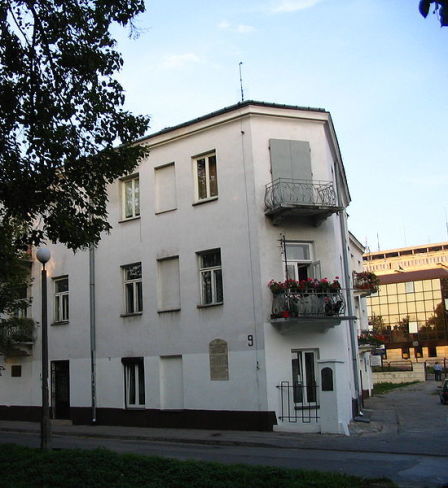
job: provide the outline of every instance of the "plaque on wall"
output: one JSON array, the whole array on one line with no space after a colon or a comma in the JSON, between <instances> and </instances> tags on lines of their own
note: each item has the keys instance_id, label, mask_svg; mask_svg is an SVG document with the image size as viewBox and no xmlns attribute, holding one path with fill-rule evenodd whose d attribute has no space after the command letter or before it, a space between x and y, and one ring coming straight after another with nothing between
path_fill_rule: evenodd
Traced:
<instances>
[{"instance_id":1,"label":"plaque on wall","mask_svg":"<svg viewBox=\"0 0 448 488\"><path fill-rule=\"evenodd\" d=\"M228 361L228 347L227 342L221 339L216 339L211 341L209 345L210 371L210 378L212 381L217 380L229 380Z\"/></svg>"}]
</instances>

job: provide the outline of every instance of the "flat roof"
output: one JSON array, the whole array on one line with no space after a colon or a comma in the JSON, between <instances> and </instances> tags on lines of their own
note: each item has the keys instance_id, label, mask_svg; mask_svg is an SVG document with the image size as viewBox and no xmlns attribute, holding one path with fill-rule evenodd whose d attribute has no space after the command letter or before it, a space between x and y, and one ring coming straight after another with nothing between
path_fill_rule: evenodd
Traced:
<instances>
[{"instance_id":1,"label":"flat roof","mask_svg":"<svg viewBox=\"0 0 448 488\"><path fill-rule=\"evenodd\" d=\"M415 281L419 281L433 279L441 279L445 278L448 279L448 269L440 268L434 268L430 269L420 270L415 271L403 272L396 272L392 274L378 275L381 284L388 284L408 282Z\"/></svg>"},{"instance_id":2,"label":"flat roof","mask_svg":"<svg viewBox=\"0 0 448 488\"><path fill-rule=\"evenodd\" d=\"M398 248L372 252L365 253L363 259L365 260L386 259L396 257L403 255L418 254L422 253L435 252L443 250L448 251L448 241L430 244L425 244L407 247Z\"/></svg>"}]
</instances>

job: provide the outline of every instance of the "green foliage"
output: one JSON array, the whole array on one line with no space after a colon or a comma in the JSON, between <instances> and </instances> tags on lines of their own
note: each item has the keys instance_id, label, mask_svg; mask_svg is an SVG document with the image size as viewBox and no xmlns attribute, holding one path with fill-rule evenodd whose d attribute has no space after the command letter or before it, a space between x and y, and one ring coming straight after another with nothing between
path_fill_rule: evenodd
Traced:
<instances>
[{"instance_id":1,"label":"green foliage","mask_svg":"<svg viewBox=\"0 0 448 488\"><path fill-rule=\"evenodd\" d=\"M133 115L123 109L124 90L114 77L124 64L120 55L114 48L116 43L108 31L112 23L133 27L133 18L145 9L143 0L35 0L29 3L18 0L0 0L0 225L13 220L21 223L22 231L18 244L37 244L45 238L65 244L74 250L99 241L101 232L111 230L107 218L107 185L117 178L132 171L147 151L142 145L131 145L131 141L143 135L148 125L148 117Z\"/></svg>"},{"instance_id":2,"label":"green foliage","mask_svg":"<svg viewBox=\"0 0 448 488\"><path fill-rule=\"evenodd\" d=\"M411 385L418 383L420 382L418 381L414 381L410 382L394 383L389 382L375 383L373 389L373 393L374 395L378 395L383 394L396 389Z\"/></svg>"},{"instance_id":3,"label":"green foliage","mask_svg":"<svg viewBox=\"0 0 448 488\"><path fill-rule=\"evenodd\" d=\"M0 353L7 355L16 349L17 344L34 342L34 337L35 323L33 319L29 318L10 317L1 321L0 322Z\"/></svg>"},{"instance_id":4,"label":"green foliage","mask_svg":"<svg viewBox=\"0 0 448 488\"><path fill-rule=\"evenodd\" d=\"M29 301L24 296L24 291L29 281L30 268L26 258L26 252L16 250L20 246L18 242L22 231L21 227L13 224L12 221L4 222L0 221L0 254L1 258L0 273L0 317L3 314L11 314L21 309L25 309L29 305ZM2 319L0 318L0 324Z\"/></svg>"},{"instance_id":5,"label":"green foliage","mask_svg":"<svg viewBox=\"0 0 448 488\"><path fill-rule=\"evenodd\" d=\"M310 488L347 488L392 487L396 485L387 480L364 480L356 477L339 474L258 466L234 465L177 460L116 453L102 449L93 451L72 450L54 451L44 451L12 445L0 445L0 457L1 485L19 488L80 488L178 488Z\"/></svg>"},{"instance_id":6,"label":"green foliage","mask_svg":"<svg viewBox=\"0 0 448 488\"><path fill-rule=\"evenodd\" d=\"M422 16L426 18L430 10L431 4L435 5L434 6L434 14L438 14L441 27L448 26L448 0L420 0L419 5L419 10Z\"/></svg>"}]
</instances>

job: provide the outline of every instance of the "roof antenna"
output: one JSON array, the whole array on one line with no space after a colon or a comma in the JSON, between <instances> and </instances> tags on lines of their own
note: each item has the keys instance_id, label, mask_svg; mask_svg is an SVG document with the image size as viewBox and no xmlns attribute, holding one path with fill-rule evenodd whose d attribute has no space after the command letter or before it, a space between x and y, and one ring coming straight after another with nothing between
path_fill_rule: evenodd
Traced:
<instances>
[{"instance_id":1,"label":"roof antenna","mask_svg":"<svg viewBox=\"0 0 448 488\"><path fill-rule=\"evenodd\" d=\"M243 62L240 61L239 64L239 70L240 80L241 98L241 102L244 102L244 94L243 89L242 76L242 72L241 67L243 63Z\"/></svg>"}]
</instances>

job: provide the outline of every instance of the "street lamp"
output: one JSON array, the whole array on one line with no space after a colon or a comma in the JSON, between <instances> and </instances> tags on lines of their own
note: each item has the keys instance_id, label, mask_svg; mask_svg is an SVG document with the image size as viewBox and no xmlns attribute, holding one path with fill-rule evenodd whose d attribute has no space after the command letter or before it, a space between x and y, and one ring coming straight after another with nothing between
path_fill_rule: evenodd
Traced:
<instances>
[{"instance_id":1,"label":"street lamp","mask_svg":"<svg viewBox=\"0 0 448 488\"><path fill-rule=\"evenodd\" d=\"M45 248L39 248L36 253L36 257L42 265L41 277L42 291L42 318L41 322L42 334L42 403L41 426L41 449L49 449L51 446L50 440L49 405L48 372L48 334L47 311L47 273L45 265L49 260L51 256L49 249Z\"/></svg>"}]
</instances>

